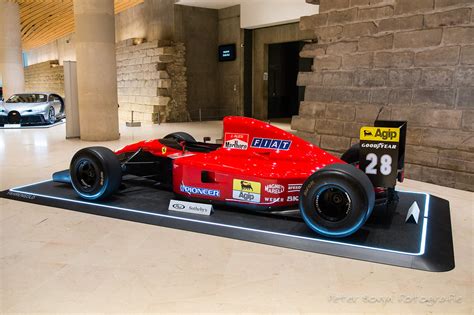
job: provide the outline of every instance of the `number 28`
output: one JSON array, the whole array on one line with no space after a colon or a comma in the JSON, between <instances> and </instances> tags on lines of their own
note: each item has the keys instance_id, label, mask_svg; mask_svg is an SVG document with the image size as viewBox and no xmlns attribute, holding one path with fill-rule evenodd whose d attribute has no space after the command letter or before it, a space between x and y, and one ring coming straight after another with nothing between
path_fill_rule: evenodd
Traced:
<instances>
[{"instance_id":1,"label":"number 28","mask_svg":"<svg viewBox=\"0 0 474 315\"><path fill-rule=\"evenodd\" d=\"M380 173L384 175L389 175L392 171L392 158L390 155L386 154L381 156L380 161ZM366 166L365 173L368 174L376 175L377 173L378 156L374 153L370 153L366 155L366 160L371 162Z\"/></svg>"}]
</instances>

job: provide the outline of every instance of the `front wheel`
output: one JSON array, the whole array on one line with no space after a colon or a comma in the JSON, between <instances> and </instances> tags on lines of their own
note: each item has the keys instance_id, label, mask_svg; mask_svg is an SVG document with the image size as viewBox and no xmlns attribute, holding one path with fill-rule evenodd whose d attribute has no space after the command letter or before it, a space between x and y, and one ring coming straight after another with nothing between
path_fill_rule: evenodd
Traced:
<instances>
[{"instance_id":1,"label":"front wheel","mask_svg":"<svg viewBox=\"0 0 474 315\"><path fill-rule=\"evenodd\" d=\"M107 148L103 147L90 147L82 149L75 154L71 161L70 168L70 174L72 186L79 196L88 200L96 200L108 197L117 191L121 185L122 173L120 163L114 152Z\"/></svg>"},{"instance_id":2,"label":"front wheel","mask_svg":"<svg viewBox=\"0 0 474 315\"><path fill-rule=\"evenodd\" d=\"M327 166L311 175L303 185L300 194L300 210L305 223L313 230L322 235L330 237L343 237L351 235L359 229L366 221L370 215L374 206L375 198L374 187L366 175L354 166L346 164L335 164Z\"/></svg>"},{"instance_id":3,"label":"front wheel","mask_svg":"<svg viewBox=\"0 0 474 315\"><path fill-rule=\"evenodd\" d=\"M48 110L48 115L47 122L50 124L54 124L56 121L56 115L54 107L50 106Z\"/></svg>"}]
</instances>

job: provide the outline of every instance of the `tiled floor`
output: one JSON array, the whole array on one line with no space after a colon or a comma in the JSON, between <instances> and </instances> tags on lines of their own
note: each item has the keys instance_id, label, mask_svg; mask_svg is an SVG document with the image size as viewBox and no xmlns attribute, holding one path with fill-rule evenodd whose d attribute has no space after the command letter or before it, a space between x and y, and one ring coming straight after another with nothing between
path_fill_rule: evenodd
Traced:
<instances>
[{"instance_id":1,"label":"tiled floor","mask_svg":"<svg viewBox=\"0 0 474 315\"><path fill-rule=\"evenodd\" d=\"M370 313L473 313L473 223L474 197L473 193L407 180L401 187L405 189L425 191L448 199L451 204L456 260L456 269L446 273L430 273L298 251L118 220L58 209L0 199L0 313L31 312L56 313L88 312L151 313L194 313L198 312L241 313L363 312ZM71 155L80 148L92 144L75 140L64 140L64 124L50 129L26 130L0 130L0 189L47 179L53 171L67 168ZM114 149L137 140L162 136L173 131L185 130L199 138L205 136L220 137L221 125L218 121L209 123L171 124L133 129L122 128L122 139L102 144Z\"/></svg>"}]
</instances>

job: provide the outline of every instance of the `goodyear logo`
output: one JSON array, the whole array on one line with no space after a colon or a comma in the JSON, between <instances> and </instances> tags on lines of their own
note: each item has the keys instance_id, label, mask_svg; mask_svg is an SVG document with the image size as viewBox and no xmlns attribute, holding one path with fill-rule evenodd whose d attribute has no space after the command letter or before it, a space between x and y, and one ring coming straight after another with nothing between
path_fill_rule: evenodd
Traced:
<instances>
[{"instance_id":1,"label":"goodyear logo","mask_svg":"<svg viewBox=\"0 0 474 315\"><path fill-rule=\"evenodd\" d=\"M400 128L392 128L370 127L362 127L360 130L360 140L373 141L399 142L400 134Z\"/></svg>"},{"instance_id":2,"label":"goodyear logo","mask_svg":"<svg viewBox=\"0 0 474 315\"><path fill-rule=\"evenodd\" d=\"M233 179L233 199L241 200L254 203L259 203L261 195L261 183L245 180L237 179Z\"/></svg>"}]
</instances>

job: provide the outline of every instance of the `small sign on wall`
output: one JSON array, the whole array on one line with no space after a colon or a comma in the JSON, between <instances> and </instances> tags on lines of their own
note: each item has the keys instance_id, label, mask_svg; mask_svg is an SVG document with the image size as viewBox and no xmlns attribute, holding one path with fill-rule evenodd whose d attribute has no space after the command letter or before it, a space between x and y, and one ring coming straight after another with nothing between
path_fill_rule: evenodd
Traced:
<instances>
[{"instance_id":1,"label":"small sign on wall","mask_svg":"<svg viewBox=\"0 0 474 315\"><path fill-rule=\"evenodd\" d=\"M236 44L227 44L225 45L220 45L218 48L218 53L219 61L221 62L232 61L236 60Z\"/></svg>"}]
</instances>

